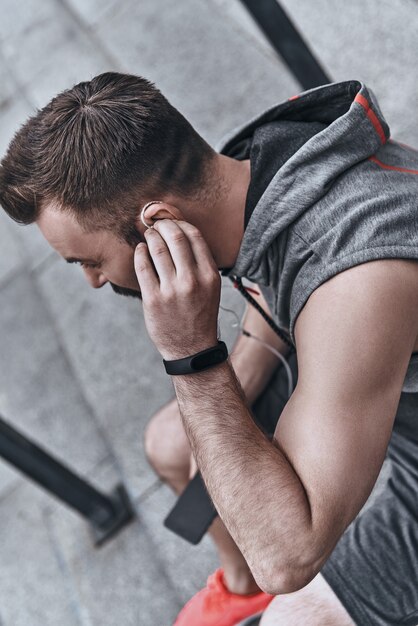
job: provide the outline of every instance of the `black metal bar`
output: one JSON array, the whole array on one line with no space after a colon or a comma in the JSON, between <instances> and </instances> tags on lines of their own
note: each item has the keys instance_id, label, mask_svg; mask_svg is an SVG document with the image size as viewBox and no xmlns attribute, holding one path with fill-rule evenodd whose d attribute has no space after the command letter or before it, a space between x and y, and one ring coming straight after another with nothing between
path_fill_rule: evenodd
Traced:
<instances>
[{"instance_id":1,"label":"black metal bar","mask_svg":"<svg viewBox=\"0 0 418 626\"><path fill-rule=\"evenodd\" d=\"M332 82L312 53L308 46L283 9L276 0L241 0L261 28L272 45L288 66L292 73L305 90Z\"/></svg>"},{"instance_id":2,"label":"black metal bar","mask_svg":"<svg viewBox=\"0 0 418 626\"><path fill-rule=\"evenodd\" d=\"M96 545L101 544L135 516L123 485L118 485L110 495L103 494L37 445L15 429L0 416L0 456L69 506L74 509L89 521L92 526Z\"/></svg>"}]
</instances>

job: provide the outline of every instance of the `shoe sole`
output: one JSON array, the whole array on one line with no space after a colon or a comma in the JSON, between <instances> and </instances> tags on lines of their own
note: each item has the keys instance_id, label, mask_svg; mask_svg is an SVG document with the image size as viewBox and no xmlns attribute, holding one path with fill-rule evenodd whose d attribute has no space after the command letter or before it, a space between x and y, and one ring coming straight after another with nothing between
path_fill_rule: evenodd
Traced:
<instances>
[{"instance_id":1,"label":"shoe sole","mask_svg":"<svg viewBox=\"0 0 418 626\"><path fill-rule=\"evenodd\" d=\"M235 626L258 626L259 622L259 620L261 617L263 613L263 611L261 612L253 615L235 624Z\"/></svg>"}]
</instances>

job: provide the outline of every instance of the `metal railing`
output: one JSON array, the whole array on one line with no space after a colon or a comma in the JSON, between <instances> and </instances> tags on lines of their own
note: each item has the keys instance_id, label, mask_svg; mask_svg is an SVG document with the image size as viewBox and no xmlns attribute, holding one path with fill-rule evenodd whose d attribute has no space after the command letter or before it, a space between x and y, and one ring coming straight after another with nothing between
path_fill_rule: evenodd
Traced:
<instances>
[{"instance_id":1,"label":"metal railing","mask_svg":"<svg viewBox=\"0 0 418 626\"><path fill-rule=\"evenodd\" d=\"M134 511L125 488L122 484L118 484L110 494L104 494L25 436L0 417L0 456L9 463L39 485L83 516L90 524L95 545L100 546L134 518Z\"/></svg>"}]
</instances>

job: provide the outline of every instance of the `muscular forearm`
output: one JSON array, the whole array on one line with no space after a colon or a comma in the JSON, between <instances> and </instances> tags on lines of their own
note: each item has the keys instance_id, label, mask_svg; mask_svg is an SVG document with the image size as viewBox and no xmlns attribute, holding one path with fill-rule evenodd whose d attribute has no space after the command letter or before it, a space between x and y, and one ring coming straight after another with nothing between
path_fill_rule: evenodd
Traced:
<instances>
[{"instance_id":1,"label":"muscular forearm","mask_svg":"<svg viewBox=\"0 0 418 626\"><path fill-rule=\"evenodd\" d=\"M298 476L282 452L265 437L253 422L241 388L230 363L226 363L199 374L173 377L176 392L182 418L199 467L214 503L227 528L245 557L256 579L262 588L272 589L272 584L277 585L276 590L291 587L293 578L300 580L302 575L299 570L304 567L301 558L309 562L310 528L310 508L306 493Z\"/></svg>"}]
</instances>

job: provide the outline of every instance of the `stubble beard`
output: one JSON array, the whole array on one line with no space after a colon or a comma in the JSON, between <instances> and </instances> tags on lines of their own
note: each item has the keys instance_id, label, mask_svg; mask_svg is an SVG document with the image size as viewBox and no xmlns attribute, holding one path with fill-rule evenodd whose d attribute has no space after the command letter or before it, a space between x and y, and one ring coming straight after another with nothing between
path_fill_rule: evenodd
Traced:
<instances>
[{"instance_id":1,"label":"stubble beard","mask_svg":"<svg viewBox=\"0 0 418 626\"><path fill-rule=\"evenodd\" d=\"M142 300L142 297L140 292L131 289L125 288L123 288L111 282L109 282L110 285L113 291L117 294L123 296L131 297Z\"/></svg>"}]
</instances>

